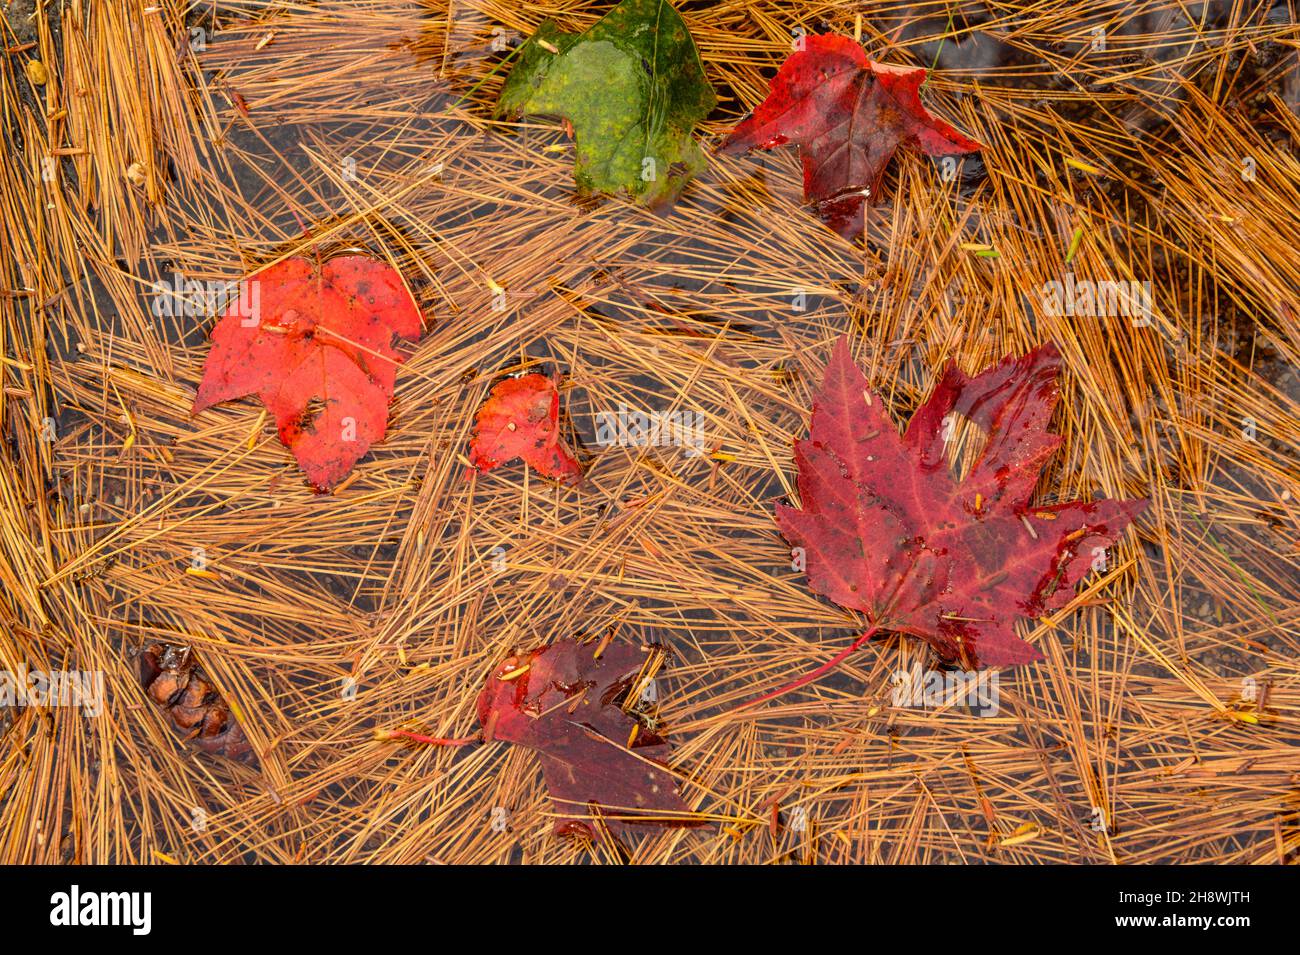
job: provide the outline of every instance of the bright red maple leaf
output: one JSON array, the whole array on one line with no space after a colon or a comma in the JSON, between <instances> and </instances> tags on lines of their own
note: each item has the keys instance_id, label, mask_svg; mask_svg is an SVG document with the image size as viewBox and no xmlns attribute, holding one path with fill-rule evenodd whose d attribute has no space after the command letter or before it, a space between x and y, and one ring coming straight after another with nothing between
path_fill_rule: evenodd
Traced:
<instances>
[{"instance_id":1,"label":"bright red maple leaf","mask_svg":"<svg viewBox=\"0 0 1300 955\"><path fill-rule=\"evenodd\" d=\"M597 657L597 645L568 639L505 659L490 676L478 700L477 711L486 741L500 740L528 747L540 754L545 783L561 819L555 828L562 833L592 827L585 821L596 815L615 825L656 824L675 827L702 826L681 798L675 778L661 763L669 749L666 739L652 730L641 715L622 708L647 656L636 646L611 644Z\"/></svg>"},{"instance_id":2,"label":"bright red maple leaf","mask_svg":"<svg viewBox=\"0 0 1300 955\"><path fill-rule=\"evenodd\" d=\"M289 258L246 279L253 294L241 295L212 330L212 343L193 409L196 413L223 401L255 394L275 419L281 441L290 448L309 481L322 492L336 485L385 433L397 366L403 359L392 343L395 334L414 341L421 333L421 314L398 273L385 263L351 254L326 261L318 272L315 263L301 258Z\"/></svg>"},{"instance_id":3,"label":"bright red maple leaf","mask_svg":"<svg viewBox=\"0 0 1300 955\"><path fill-rule=\"evenodd\" d=\"M806 36L803 47L789 56L771 82L769 95L759 107L730 133L720 149L733 153L793 143L800 147L805 197L829 226L847 238L859 236L863 231L865 201L876 198L884 171L900 144L917 144L927 155L940 156L976 152L983 147L928 111L920 101L919 89L927 74L924 68L908 68L873 62L857 42L838 34Z\"/></svg>"},{"instance_id":4,"label":"bright red maple leaf","mask_svg":"<svg viewBox=\"0 0 1300 955\"><path fill-rule=\"evenodd\" d=\"M555 384L549 377L535 373L503 380L494 387L478 412L470 452L471 464L480 471L488 471L517 458L547 477L558 479L568 483L578 483L582 477L582 468L561 438L559 427L559 397Z\"/></svg>"},{"instance_id":5,"label":"bright red maple leaf","mask_svg":"<svg viewBox=\"0 0 1300 955\"><path fill-rule=\"evenodd\" d=\"M872 626L867 635L888 630L925 638L943 659L973 667L1020 664L1041 659L1041 652L1014 634L1015 617L1034 618L1065 606L1079 581L1147 503L1141 500L1079 502L1034 507L1030 501L1041 471L1063 438L1045 430L1058 400L1059 351L1050 342L1019 358L1007 358L971 378L950 364L930 397L917 409L902 436L852 360L847 339L839 339L814 404L809 438L795 443L800 508L777 506L776 519L787 540L804 550L809 586L841 606L865 613ZM957 481L951 474L944 454L954 415L963 415L987 432L987 445L965 480Z\"/></svg>"}]
</instances>

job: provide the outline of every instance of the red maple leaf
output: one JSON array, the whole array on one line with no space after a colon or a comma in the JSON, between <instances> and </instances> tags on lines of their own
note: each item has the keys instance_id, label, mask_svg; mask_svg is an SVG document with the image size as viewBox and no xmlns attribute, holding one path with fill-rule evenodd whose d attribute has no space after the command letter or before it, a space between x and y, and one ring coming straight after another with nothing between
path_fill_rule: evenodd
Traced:
<instances>
[{"instance_id":1,"label":"red maple leaf","mask_svg":"<svg viewBox=\"0 0 1300 955\"><path fill-rule=\"evenodd\" d=\"M1039 650L1017 637L1012 626L1017 616L1033 618L1065 606L1079 581L1147 504L1141 500L1081 502L1032 507L1030 501L1043 467L1063 438L1045 430L1058 400L1059 351L1050 342L1019 358L1007 358L971 378L950 363L931 396L917 409L902 436L852 360L847 339L839 339L814 404L809 438L795 443L801 508L777 506L776 519L787 540L803 549L811 589L868 617L872 627L854 646L884 629L925 638L943 659L974 667L1018 664L1043 659ZM963 415L987 432L987 444L965 480L952 477L944 451L955 415Z\"/></svg>"},{"instance_id":2,"label":"red maple leaf","mask_svg":"<svg viewBox=\"0 0 1300 955\"><path fill-rule=\"evenodd\" d=\"M421 334L421 314L398 273L385 263L354 254L330 259L319 269L307 259L291 258L255 274L212 331L212 343L193 409L195 414L220 402L255 394L274 417L281 441L290 448L310 482L321 491L334 487L385 433L397 366L404 359L392 344L394 334L413 340Z\"/></svg>"},{"instance_id":3,"label":"red maple leaf","mask_svg":"<svg viewBox=\"0 0 1300 955\"><path fill-rule=\"evenodd\" d=\"M616 825L649 824L682 827L702 825L682 800L675 779L662 763L669 750L667 740L652 730L641 715L622 708L647 656L636 646L610 645L597 657L596 644L565 640L506 659L488 679L476 705L485 740L496 739L527 747L540 753L545 783L560 816L557 831L591 830L586 820L596 815Z\"/></svg>"},{"instance_id":4,"label":"red maple leaf","mask_svg":"<svg viewBox=\"0 0 1300 955\"><path fill-rule=\"evenodd\" d=\"M470 452L471 464L480 471L488 471L519 457L544 476L575 484L581 480L583 470L561 438L559 427L559 396L554 382L546 376L534 373L503 380L494 387L478 412Z\"/></svg>"},{"instance_id":5,"label":"red maple leaf","mask_svg":"<svg viewBox=\"0 0 1300 955\"><path fill-rule=\"evenodd\" d=\"M917 144L927 155L939 156L974 152L983 146L931 114L920 101L919 89L927 74L924 68L905 68L871 61L858 43L844 36L830 34L805 36L803 48L790 55L770 83L770 93L751 116L738 125L722 144L722 151L736 153L755 148L766 150L789 142L800 146L806 201L812 202L823 221L848 239L860 235L863 229L865 201L877 197L882 174L901 143Z\"/></svg>"}]
</instances>

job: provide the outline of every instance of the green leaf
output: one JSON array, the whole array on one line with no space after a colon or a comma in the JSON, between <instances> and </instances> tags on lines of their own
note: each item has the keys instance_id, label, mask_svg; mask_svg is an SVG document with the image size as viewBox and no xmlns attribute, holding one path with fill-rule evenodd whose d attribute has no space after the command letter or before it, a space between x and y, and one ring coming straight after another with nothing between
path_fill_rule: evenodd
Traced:
<instances>
[{"instance_id":1,"label":"green leaf","mask_svg":"<svg viewBox=\"0 0 1300 955\"><path fill-rule=\"evenodd\" d=\"M665 0L625 0L583 34L563 34L553 21L547 21L520 47L514 68L502 87L496 115L547 115L568 118L575 134L575 180L581 193L623 194L644 205L660 210L675 202L687 182L704 168L706 158L691 134L696 124L712 110L717 100L705 77L698 51L679 13Z\"/></svg>"}]
</instances>

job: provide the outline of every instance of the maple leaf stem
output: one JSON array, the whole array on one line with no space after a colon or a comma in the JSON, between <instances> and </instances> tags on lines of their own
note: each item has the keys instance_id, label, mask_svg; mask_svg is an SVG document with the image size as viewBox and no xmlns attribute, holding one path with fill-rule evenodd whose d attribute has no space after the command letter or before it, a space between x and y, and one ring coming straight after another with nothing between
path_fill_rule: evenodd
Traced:
<instances>
[{"instance_id":1,"label":"maple leaf stem","mask_svg":"<svg viewBox=\"0 0 1300 955\"><path fill-rule=\"evenodd\" d=\"M837 666L879 632L879 628L873 626L865 632L850 645L821 666L794 681L740 705L737 709L743 709L769 701L810 683L816 680Z\"/></svg>"},{"instance_id":2,"label":"maple leaf stem","mask_svg":"<svg viewBox=\"0 0 1300 955\"><path fill-rule=\"evenodd\" d=\"M445 738L433 737L402 730L390 730L384 732L383 739L402 738L419 743L438 746L463 746L481 742L481 737L477 736L466 738Z\"/></svg>"}]
</instances>

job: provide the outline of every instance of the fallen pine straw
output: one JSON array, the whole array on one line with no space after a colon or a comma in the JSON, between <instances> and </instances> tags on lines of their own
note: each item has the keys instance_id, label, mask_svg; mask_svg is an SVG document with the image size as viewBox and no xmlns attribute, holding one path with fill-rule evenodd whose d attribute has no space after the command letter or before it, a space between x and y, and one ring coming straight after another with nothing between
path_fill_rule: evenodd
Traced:
<instances>
[{"instance_id":1,"label":"fallen pine straw","mask_svg":"<svg viewBox=\"0 0 1300 955\"><path fill-rule=\"evenodd\" d=\"M549 12L568 30L587 26L604 7L385 1L220 4L217 25L174 2L69 3L32 22L36 48L0 56L7 161L0 169L0 422L0 669L103 671L107 698L97 718L70 707L0 709L0 862L215 862L1295 862L1300 843L1296 433L1300 208L1295 27L1230 5L1211 24L1187 24L1169 0L989 7L981 22L937 4L721 3L685 11L721 105L703 131L713 141L760 100L798 25L860 32L875 57L939 68L925 90L936 110L985 143L986 179L907 156L894 166L862 247L843 242L802 209L796 151L712 162L670 217L571 197L571 146L555 122L491 123L493 27L526 35ZM868 642L831 676L762 706L732 712L740 702L828 660L865 626L809 592L771 518L774 501L792 492L791 441L805 432L809 396L836 336L848 330L873 387L902 421L951 357L968 370L1052 337L1065 355L1064 442L1042 487L1055 499L1150 495L1153 507L1066 612L1026 629L1048 660L1001 674L997 715L893 705L894 674L932 664L918 640ZM156 291L155 283L232 281L287 255L324 255L362 247L403 271L427 313L427 333L400 369L389 436L332 496L314 496L252 400L189 416L212 316ZM685 797L713 825L583 843L556 839L535 756L507 745L422 746L416 738L472 740L481 681L513 649L612 629L616 640L655 640L671 650L655 680ZM463 454L474 411L497 376L526 369L563 372L562 402L590 463L588 486L574 493L513 467L465 480ZM235 765L197 754L177 738L134 683L133 654L151 639L190 645L241 718L261 764ZM1149 316L1032 315L1024 304L1068 268L1077 279L1150 282ZM620 408L700 414L708 452L596 445L596 414ZM1001 60L980 59L974 30L1001 36ZM957 434L965 467L980 443L968 427ZM36 57L49 76L34 86L24 64Z\"/></svg>"}]
</instances>

